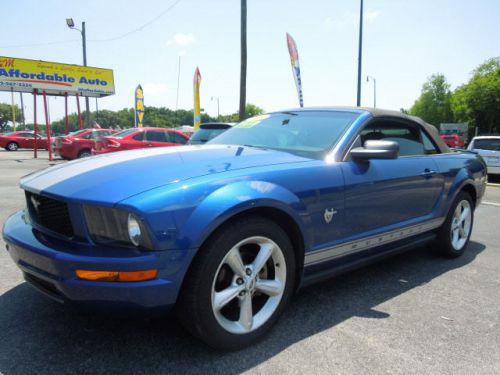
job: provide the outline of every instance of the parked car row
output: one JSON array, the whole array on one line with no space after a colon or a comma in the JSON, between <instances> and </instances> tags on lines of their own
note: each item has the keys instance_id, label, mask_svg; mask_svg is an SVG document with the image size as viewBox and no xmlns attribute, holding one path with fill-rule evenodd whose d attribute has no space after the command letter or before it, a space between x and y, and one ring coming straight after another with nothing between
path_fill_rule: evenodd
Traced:
<instances>
[{"instance_id":1,"label":"parked car row","mask_svg":"<svg viewBox=\"0 0 500 375\"><path fill-rule=\"evenodd\" d=\"M121 131L110 129L82 129L54 139L52 145L55 154L66 160L70 160L100 154L119 151L143 148L176 146L188 144L203 144L220 134L232 126L231 124L221 123L207 123L201 125L199 130L195 133L191 140L186 134L173 129L148 127L132 128ZM9 151L15 151L20 148L32 149L34 145L34 133L29 131L20 131L0 135L0 146ZM37 135L37 148L47 149L47 138Z\"/></svg>"},{"instance_id":2,"label":"parked car row","mask_svg":"<svg viewBox=\"0 0 500 375\"><path fill-rule=\"evenodd\" d=\"M8 151L16 151L19 149L33 149L36 141L37 148L43 149L47 149L47 138L41 136L37 134L36 139L33 132L29 131L18 131L14 132L5 133L0 135L0 147L4 148Z\"/></svg>"}]
</instances>

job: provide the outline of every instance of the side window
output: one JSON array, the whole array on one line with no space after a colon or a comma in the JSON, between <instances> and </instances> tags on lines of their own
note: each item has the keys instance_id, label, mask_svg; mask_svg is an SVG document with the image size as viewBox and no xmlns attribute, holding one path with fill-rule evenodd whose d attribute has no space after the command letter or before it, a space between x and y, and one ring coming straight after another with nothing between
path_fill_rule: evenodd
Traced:
<instances>
[{"instance_id":1,"label":"side window","mask_svg":"<svg viewBox=\"0 0 500 375\"><path fill-rule=\"evenodd\" d=\"M91 139L95 138L93 136L94 132L90 132L82 136L82 138L87 139Z\"/></svg>"},{"instance_id":2,"label":"side window","mask_svg":"<svg viewBox=\"0 0 500 375\"><path fill-rule=\"evenodd\" d=\"M16 137L27 138L34 138L34 135L29 133L21 133L16 135L18 136Z\"/></svg>"},{"instance_id":3,"label":"side window","mask_svg":"<svg viewBox=\"0 0 500 375\"><path fill-rule=\"evenodd\" d=\"M428 136L424 131L421 131L421 134L423 142L424 147L424 151L426 155L435 154L439 153L438 150L434 144Z\"/></svg>"},{"instance_id":4,"label":"side window","mask_svg":"<svg viewBox=\"0 0 500 375\"><path fill-rule=\"evenodd\" d=\"M379 120L367 126L360 134L363 146L367 140L387 140L397 142L400 147L400 156L406 156L425 155L425 150L424 145L421 139L421 131L417 126L400 122Z\"/></svg>"},{"instance_id":5,"label":"side window","mask_svg":"<svg viewBox=\"0 0 500 375\"><path fill-rule=\"evenodd\" d=\"M173 143L180 144L184 145L185 144L187 143L187 139L181 135L177 133L173 132L170 132L170 137L173 141Z\"/></svg>"},{"instance_id":6,"label":"side window","mask_svg":"<svg viewBox=\"0 0 500 375\"><path fill-rule=\"evenodd\" d=\"M169 142L169 141L166 136L166 133L161 131L148 131L146 134L146 139L147 141L156 142L161 142L165 143Z\"/></svg>"},{"instance_id":7,"label":"side window","mask_svg":"<svg viewBox=\"0 0 500 375\"><path fill-rule=\"evenodd\" d=\"M135 140L139 141L143 141L144 139L144 132L140 132L138 133L132 137Z\"/></svg>"}]
</instances>

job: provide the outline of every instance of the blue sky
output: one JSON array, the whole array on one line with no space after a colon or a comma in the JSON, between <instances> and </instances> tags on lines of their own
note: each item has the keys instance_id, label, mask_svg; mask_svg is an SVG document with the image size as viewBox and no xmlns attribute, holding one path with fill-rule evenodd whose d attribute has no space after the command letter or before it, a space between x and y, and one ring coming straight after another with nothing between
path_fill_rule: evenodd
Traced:
<instances>
[{"instance_id":1,"label":"blue sky","mask_svg":"<svg viewBox=\"0 0 500 375\"><path fill-rule=\"evenodd\" d=\"M175 109L176 103L178 59L181 55L181 77L179 89L179 108L193 108L192 80L195 68L199 66L202 75L201 92L201 106L211 115L217 115L217 105L210 97L219 97L221 114L237 111L239 98L240 36L240 0L180 0L169 12L157 17L177 0L108 1L102 0L69 1L57 0L15 0L2 3L0 55L77 64L82 63L81 40L79 32L67 28L65 18L72 17L77 25L86 21L88 65L114 69L116 95L99 100L99 108L115 110L133 106L133 92L138 83L143 85L146 105L163 106ZM453 88L467 81L473 69L490 57L500 56L500 0L365 0L363 62L362 105L371 106L373 102L373 85L365 82L366 74L377 79L377 107L391 109L409 108L420 93L423 82L434 72L444 73ZM340 105L356 105L359 0L248 0L248 55L247 100L269 111L298 106L286 43L285 33L289 32L297 42L301 67L305 106ZM51 120L63 116L63 98L50 98ZM32 121L32 95L24 95L27 120ZM0 93L0 102L10 102L10 93ZM71 100L70 111L76 111L76 104ZM95 100L91 98L91 109L95 109ZM141 30L131 32L146 24Z\"/></svg>"}]
</instances>

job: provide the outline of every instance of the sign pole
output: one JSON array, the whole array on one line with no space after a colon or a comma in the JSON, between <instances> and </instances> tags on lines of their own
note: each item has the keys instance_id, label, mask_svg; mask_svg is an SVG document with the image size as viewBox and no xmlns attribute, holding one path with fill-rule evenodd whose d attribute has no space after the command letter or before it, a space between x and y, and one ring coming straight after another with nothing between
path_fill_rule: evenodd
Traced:
<instances>
[{"instance_id":1,"label":"sign pole","mask_svg":"<svg viewBox=\"0 0 500 375\"><path fill-rule=\"evenodd\" d=\"M46 128L47 142L48 142L47 146L49 153L49 161L53 161L52 152L51 141L50 130L50 126L48 114L47 101L47 96L45 91L43 91L44 106L45 114Z\"/></svg>"},{"instance_id":2,"label":"sign pole","mask_svg":"<svg viewBox=\"0 0 500 375\"><path fill-rule=\"evenodd\" d=\"M69 94L65 93L65 134L67 135L69 132L68 115L68 95Z\"/></svg>"},{"instance_id":3,"label":"sign pole","mask_svg":"<svg viewBox=\"0 0 500 375\"><path fill-rule=\"evenodd\" d=\"M80 109L79 94L76 94L77 107L78 119L78 125L79 129L82 129L82 118Z\"/></svg>"},{"instance_id":4,"label":"sign pole","mask_svg":"<svg viewBox=\"0 0 500 375\"><path fill-rule=\"evenodd\" d=\"M33 92L34 104L34 158L37 158L37 92L36 88Z\"/></svg>"},{"instance_id":5,"label":"sign pole","mask_svg":"<svg viewBox=\"0 0 500 375\"><path fill-rule=\"evenodd\" d=\"M12 118L13 130L15 133L16 129L16 119L15 108L14 93L13 89L11 89L11 93L12 107Z\"/></svg>"}]
</instances>

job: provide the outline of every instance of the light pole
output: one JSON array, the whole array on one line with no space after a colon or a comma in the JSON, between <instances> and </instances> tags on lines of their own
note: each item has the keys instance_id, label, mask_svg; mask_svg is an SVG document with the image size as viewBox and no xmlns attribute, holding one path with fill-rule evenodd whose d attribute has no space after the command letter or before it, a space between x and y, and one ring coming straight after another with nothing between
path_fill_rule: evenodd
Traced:
<instances>
[{"instance_id":1,"label":"light pole","mask_svg":"<svg viewBox=\"0 0 500 375\"><path fill-rule=\"evenodd\" d=\"M361 79L362 57L362 34L363 26L362 28L363 22L363 0L360 1L360 5L359 36L358 61L358 72L357 93L357 105L359 108L361 101Z\"/></svg>"},{"instance_id":2,"label":"light pole","mask_svg":"<svg viewBox=\"0 0 500 375\"><path fill-rule=\"evenodd\" d=\"M369 82L371 80L373 81L374 87L374 108L376 108L376 80L375 78L371 76L367 76L366 81L367 82Z\"/></svg>"},{"instance_id":3,"label":"light pole","mask_svg":"<svg viewBox=\"0 0 500 375\"><path fill-rule=\"evenodd\" d=\"M217 120L219 121L220 114L220 110L218 109L220 109L219 104L219 98L217 97L212 96L211 99L211 101L216 100L217 102Z\"/></svg>"},{"instance_id":4,"label":"light pole","mask_svg":"<svg viewBox=\"0 0 500 375\"><path fill-rule=\"evenodd\" d=\"M74 22L72 18L67 18L69 19L66 19L67 26L71 29L78 30L81 34L82 38L83 58L83 65L87 67L86 46L86 39L85 22L82 22L82 28L80 29L76 28ZM90 128L90 121L89 104L89 100L88 96L85 97L86 113L86 117L87 127Z\"/></svg>"}]
</instances>

